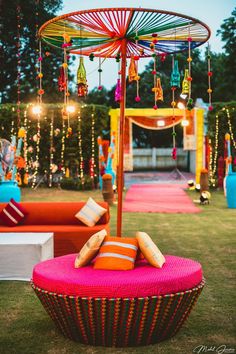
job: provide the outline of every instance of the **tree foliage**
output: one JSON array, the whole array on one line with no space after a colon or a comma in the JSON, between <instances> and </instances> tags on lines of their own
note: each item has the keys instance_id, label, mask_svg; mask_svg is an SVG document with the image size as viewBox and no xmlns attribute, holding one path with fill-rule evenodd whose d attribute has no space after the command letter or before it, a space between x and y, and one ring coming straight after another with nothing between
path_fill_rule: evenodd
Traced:
<instances>
[{"instance_id":1,"label":"tree foliage","mask_svg":"<svg viewBox=\"0 0 236 354\"><path fill-rule=\"evenodd\" d=\"M236 95L236 81L234 75L236 71L236 7L232 13L230 17L224 20L224 22L221 26L220 30L218 31L218 35L221 35L221 39L225 43L223 48L225 49L224 64L221 68L222 68L222 80L224 83L224 100L228 101L229 100L235 99Z\"/></svg>"},{"instance_id":2,"label":"tree foliage","mask_svg":"<svg viewBox=\"0 0 236 354\"><path fill-rule=\"evenodd\" d=\"M20 36L20 71L21 75L20 80L21 102L28 102L34 100L37 95L38 86L37 77L37 71L36 67L38 63L38 42L36 34L36 26L38 23L38 28L45 22L56 16L56 12L62 7L63 0L49 0L45 1L25 0L9 0L2 1L1 8L2 20L1 47L2 56L1 65L2 73L0 87L2 103L9 102L13 103L17 101L17 46L18 42L17 35L17 6L20 6L19 32ZM42 48L43 50L42 55L43 59L42 63L43 73L43 86L45 93L43 98L45 102L53 102L61 96L57 89L57 78L59 75L59 67L62 62L62 53L43 45Z\"/></svg>"}]
</instances>

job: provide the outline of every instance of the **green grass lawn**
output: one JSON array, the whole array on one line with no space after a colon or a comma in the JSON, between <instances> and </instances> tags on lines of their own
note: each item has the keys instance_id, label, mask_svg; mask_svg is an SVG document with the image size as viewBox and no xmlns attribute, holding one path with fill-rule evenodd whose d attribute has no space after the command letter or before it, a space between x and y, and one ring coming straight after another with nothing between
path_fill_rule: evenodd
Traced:
<instances>
[{"instance_id":1,"label":"green grass lawn","mask_svg":"<svg viewBox=\"0 0 236 354\"><path fill-rule=\"evenodd\" d=\"M222 192L213 192L210 205L198 206L203 210L199 214L178 214L124 213L123 220L124 236L133 236L137 230L147 232L157 244L164 254L171 254L195 259L201 263L207 283L198 301L189 318L180 331L175 337L159 344L146 347L121 349L86 346L66 339L56 330L53 323L46 313L30 286L28 282L12 281L0 281L0 354L46 354L63 354L68 353L72 354L135 353L185 354L192 353L195 347L202 345L207 347L200 352L205 352L212 347L216 347L213 353L217 353L217 348L225 344L227 349L234 348L236 353L235 328L235 246L236 224L236 209L228 209ZM101 191L83 192L44 189L40 188L36 191L30 190L23 190L22 201L43 201L50 200L59 201L86 200L89 196L93 196L95 200L102 200ZM115 236L116 224L116 206L112 206L111 211L111 234ZM196 192L188 192L192 199L196 199Z\"/></svg>"}]
</instances>

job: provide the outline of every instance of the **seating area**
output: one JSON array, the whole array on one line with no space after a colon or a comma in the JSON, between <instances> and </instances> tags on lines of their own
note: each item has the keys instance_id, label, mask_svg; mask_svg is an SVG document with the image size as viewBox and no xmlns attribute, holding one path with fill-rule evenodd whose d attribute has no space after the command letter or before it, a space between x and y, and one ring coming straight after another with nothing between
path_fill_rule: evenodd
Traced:
<instances>
[{"instance_id":1,"label":"seating area","mask_svg":"<svg viewBox=\"0 0 236 354\"><path fill-rule=\"evenodd\" d=\"M26 211L26 216L23 221L14 227L10 227L7 225L0 219L0 233L8 233L12 232L19 233L45 233L50 232L54 234L54 255L55 257L71 253L78 252L93 234L105 228L109 233L109 223L110 217L108 204L105 202L98 202L99 205L106 209L106 211L94 226L88 226L74 216L85 206L86 202L39 202L35 203L31 202L21 202L21 207ZM0 203L0 211L8 204L6 203Z\"/></svg>"},{"instance_id":2,"label":"seating area","mask_svg":"<svg viewBox=\"0 0 236 354\"><path fill-rule=\"evenodd\" d=\"M119 347L146 345L156 343L173 336L179 330L190 313L200 294L204 285L201 265L197 262L190 259L172 256L166 256L166 263L162 270L149 265L145 260L138 261L133 271L126 271L96 270L91 264L79 269L74 269L75 254L73 254L42 262L35 266L32 278L32 285L36 293L45 309L63 335L84 344Z\"/></svg>"}]
</instances>

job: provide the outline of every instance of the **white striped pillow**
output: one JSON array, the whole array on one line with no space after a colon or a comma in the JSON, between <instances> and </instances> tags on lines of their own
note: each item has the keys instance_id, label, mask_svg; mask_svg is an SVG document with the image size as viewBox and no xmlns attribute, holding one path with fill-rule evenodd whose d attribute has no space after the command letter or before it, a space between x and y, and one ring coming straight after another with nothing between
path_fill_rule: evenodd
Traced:
<instances>
[{"instance_id":1,"label":"white striped pillow","mask_svg":"<svg viewBox=\"0 0 236 354\"><path fill-rule=\"evenodd\" d=\"M83 208L74 216L81 221L86 225L91 227L95 225L101 217L102 215L106 213L107 210L98 204L90 197Z\"/></svg>"},{"instance_id":2,"label":"white striped pillow","mask_svg":"<svg viewBox=\"0 0 236 354\"><path fill-rule=\"evenodd\" d=\"M18 225L19 222L23 220L28 213L26 211L22 206L13 199L10 200L10 201L1 212L0 214L0 218L5 225L13 227L14 226Z\"/></svg>"}]
</instances>

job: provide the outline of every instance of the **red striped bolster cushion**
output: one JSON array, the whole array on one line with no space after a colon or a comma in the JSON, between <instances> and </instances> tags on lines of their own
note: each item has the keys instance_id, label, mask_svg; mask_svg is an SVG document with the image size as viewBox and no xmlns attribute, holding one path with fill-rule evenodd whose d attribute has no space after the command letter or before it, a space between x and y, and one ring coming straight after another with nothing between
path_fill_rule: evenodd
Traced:
<instances>
[{"instance_id":1,"label":"red striped bolster cushion","mask_svg":"<svg viewBox=\"0 0 236 354\"><path fill-rule=\"evenodd\" d=\"M112 237L106 236L104 241L99 251L99 253L95 261L94 267L95 269L118 270L132 270L134 267L134 263L136 258L138 247L138 241L134 238L128 238Z\"/></svg>"},{"instance_id":2,"label":"red striped bolster cushion","mask_svg":"<svg viewBox=\"0 0 236 354\"><path fill-rule=\"evenodd\" d=\"M26 211L22 206L13 199L11 199L9 203L6 206L1 212L0 214L0 218L3 222L6 225L12 227L18 225L20 221L22 221L28 213Z\"/></svg>"}]
</instances>

